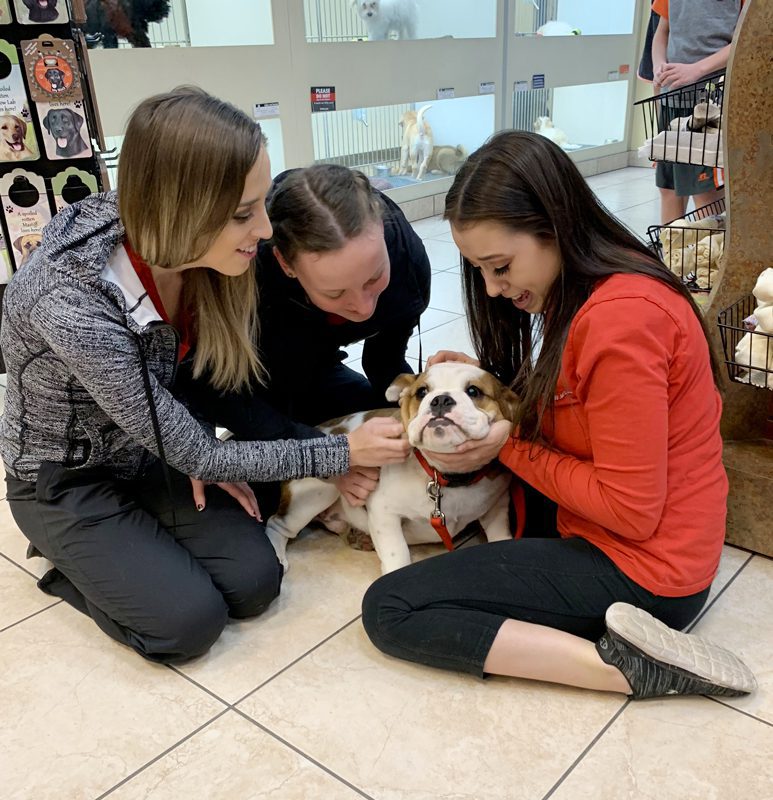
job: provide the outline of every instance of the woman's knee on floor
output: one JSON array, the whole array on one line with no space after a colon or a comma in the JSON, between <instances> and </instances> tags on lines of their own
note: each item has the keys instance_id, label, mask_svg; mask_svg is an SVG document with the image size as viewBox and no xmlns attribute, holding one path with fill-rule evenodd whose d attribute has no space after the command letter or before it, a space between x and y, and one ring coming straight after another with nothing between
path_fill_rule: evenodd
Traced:
<instances>
[{"instance_id":1,"label":"woman's knee on floor","mask_svg":"<svg viewBox=\"0 0 773 800\"><path fill-rule=\"evenodd\" d=\"M228 608L221 594L212 586L208 591L194 592L171 592L169 602L163 610L157 612L145 631L137 630L129 643L142 655L152 661L162 663L175 663L187 661L205 654L220 636L228 620Z\"/></svg>"},{"instance_id":2,"label":"woman's knee on floor","mask_svg":"<svg viewBox=\"0 0 773 800\"><path fill-rule=\"evenodd\" d=\"M362 620L363 626L372 643L383 652L390 652L391 648L389 643L394 642L399 624L406 619L413 611L407 602L400 597L394 590L390 575L385 575L370 586L363 597L362 606Z\"/></svg>"},{"instance_id":3,"label":"woman's knee on floor","mask_svg":"<svg viewBox=\"0 0 773 800\"><path fill-rule=\"evenodd\" d=\"M243 553L243 558L231 560L225 565L217 582L221 589L231 617L239 619L255 616L263 612L279 594L283 575L283 568L277 558L274 550L265 535L261 535L256 543Z\"/></svg>"}]
</instances>

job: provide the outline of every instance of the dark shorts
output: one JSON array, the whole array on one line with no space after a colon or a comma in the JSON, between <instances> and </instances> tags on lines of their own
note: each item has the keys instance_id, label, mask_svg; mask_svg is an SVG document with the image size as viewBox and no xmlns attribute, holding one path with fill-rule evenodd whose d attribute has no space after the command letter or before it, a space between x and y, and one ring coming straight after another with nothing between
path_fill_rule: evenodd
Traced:
<instances>
[{"instance_id":1,"label":"dark shorts","mask_svg":"<svg viewBox=\"0 0 773 800\"><path fill-rule=\"evenodd\" d=\"M656 187L674 190L677 196L688 197L710 192L720 187L724 184L720 179L721 171L711 167L687 164L658 161L656 167Z\"/></svg>"}]
</instances>

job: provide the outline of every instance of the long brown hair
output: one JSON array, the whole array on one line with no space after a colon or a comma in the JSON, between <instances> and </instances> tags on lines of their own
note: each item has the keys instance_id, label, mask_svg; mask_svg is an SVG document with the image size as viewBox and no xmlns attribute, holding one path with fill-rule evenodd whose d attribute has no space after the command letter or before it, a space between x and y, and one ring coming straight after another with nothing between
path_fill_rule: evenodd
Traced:
<instances>
[{"instance_id":1,"label":"long brown hair","mask_svg":"<svg viewBox=\"0 0 773 800\"><path fill-rule=\"evenodd\" d=\"M166 269L199 260L233 216L241 199L247 174L254 165L265 143L260 127L242 111L196 87L181 87L146 99L137 106L128 123L119 161L118 182L119 213L131 245L146 263ZM196 341L194 376L208 373L214 387L232 391L248 384L253 377L262 382L265 375L254 345L257 340L257 292L252 269L237 277L228 277L210 269L196 268L185 272L183 302L193 313Z\"/></svg>"},{"instance_id":2,"label":"long brown hair","mask_svg":"<svg viewBox=\"0 0 773 800\"><path fill-rule=\"evenodd\" d=\"M367 226L382 220L382 204L366 176L361 172L341 166L321 164L289 172L278 184L269 199L268 210L273 228L272 241L286 261L290 264L300 252L322 253L342 249L349 240L360 235Z\"/></svg>"},{"instance_id":3,"label":"long brown hair","mask_svg":"<svg viewBox=\"0 0 773 800\"><path fill-rule=\"evenodd\" d=\"M468 158L456 177L446 199L445 216L453 226L462 229L477 222L491 222L556 243L562 263L561 272L548 293L543 310L542 342L538 358L532 364L532 318L503 297L488 297L481 272L462 258L462 283L473 344L482 365L512 387L523 398L517 421L523 438L541 442L543 415L552 411L564 347L572 320L590 295L598 280L617 273L640 274L661 281L689 303L709 340L702 314L682 282L643 244L603 207L566 153L545 137L529 132L507 131L496 134ZM718 383L718 367L709 341L712 370Z\"/></svg>"}]
</instances>

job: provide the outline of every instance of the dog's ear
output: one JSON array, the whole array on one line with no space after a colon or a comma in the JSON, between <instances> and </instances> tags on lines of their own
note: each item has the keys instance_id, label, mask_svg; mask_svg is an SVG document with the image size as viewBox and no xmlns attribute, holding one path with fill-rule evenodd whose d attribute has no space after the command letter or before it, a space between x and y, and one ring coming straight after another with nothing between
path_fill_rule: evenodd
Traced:
<instances>
[{"instance_id":1,"label":"dog's ear","mask_svg":"<svg viewBox=\"0 0 773 800\"><path fill-rule=\"evenodd\" d=\"M22 137L26 137L27 128L28 126L26 121L18 117L15 118L18 122L21 128L22 133Z\"/></svg>"},{"instance_id":2,"label":"dog's ear","mask_svg":"<svg viewBox=\"0 0 773 800\"><path fill-rule=\"evenodd\" d=\"M520 398L512 390L505 386L501 386L501 391L497 399L504 418L514 424L520 404Z\"/></svg>"},{"instance_id":3,"label":"dog's ear","mask_svg":"<svg viewBox=\"0 0 773 800\"><path fill-rule=\"evenodd\" d=\"M23 240L24 236L21 236L14 240L13 245L16 250L23 254L22 238Z\"/></svg>"},{"instance_id":4,"label":"dog's ear","mask_svg":"<svg viewBox=\"0 0 773 800\"><path fill-rule=\"evenodd\" d=\"M70 113L73 124L78 131L81 128L84 122L84 118L79 114L71 109L66 109Z\"/></svg>"},{"instance_id":5,"label":"dog's ear","mask_svg":"<svg viewBox=\"0 0 773 800\"><path fill-rule=\"evenodd\" d=\"M417 378L415 374L405 373L398 376L387 389L385 395L388 402L398 402L403 396L406 390L410 388Z\"/></svg>"},{"instance_id":6,"label":"dog's ear","mask_svg":"<svg viewBox=\"0 0 773 800\"><path fill-rule=\"evenodd\" d=\"M49 117L51 113L51 110L49 110L46 115L43 119L42 121L45 128L49 133L51 133L50 126L50 122Z\"/></svg>"}]
</instances>

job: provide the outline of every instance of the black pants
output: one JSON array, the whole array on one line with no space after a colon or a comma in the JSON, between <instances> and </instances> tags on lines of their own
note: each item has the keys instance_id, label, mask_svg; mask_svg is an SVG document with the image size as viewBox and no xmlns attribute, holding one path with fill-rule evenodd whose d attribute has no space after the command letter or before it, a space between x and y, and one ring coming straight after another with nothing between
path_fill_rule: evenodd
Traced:
<instances>
[{"instance_id":1,"label":"black pants","mask_svg":"<svg viewBox=\"0 0 773 800\"><path fill-rule=\"evenodd\" d=\"M243 618L261 613L279 593L283 572L263 527L218 487L208 487L205 511L196 511L188 478L172 470L172 495L171 500L159 465L140 481L116 481L99 469L69 470L51 463L43 463L36 484L7 478L9 504L15 520L32 545L56 566L39 581L39 587L92 617L104 632L152 661L180 662L205 653L222 632L228 617Z\"/></svg>"},{"instance_id":2,"label":"black pants","mask_svg":"<svg viewBox=\"0 0 773 800\"><path fill-rule=\"evenodd\" d=\"M689 597L673 598L655 596L624 575L603 552L583 539L552 536L478 545L421 561L381 577L368 590L363 600L363 626L374 645L389 655L435 667L483 675L483 665L501 625L509 618L559 629L590 640L598 639L604 631L604 613L611 604L622 600L644 609L670 626L681 629L693 620L705 603L709 588Z\"/></svg>"}]
</instances>

